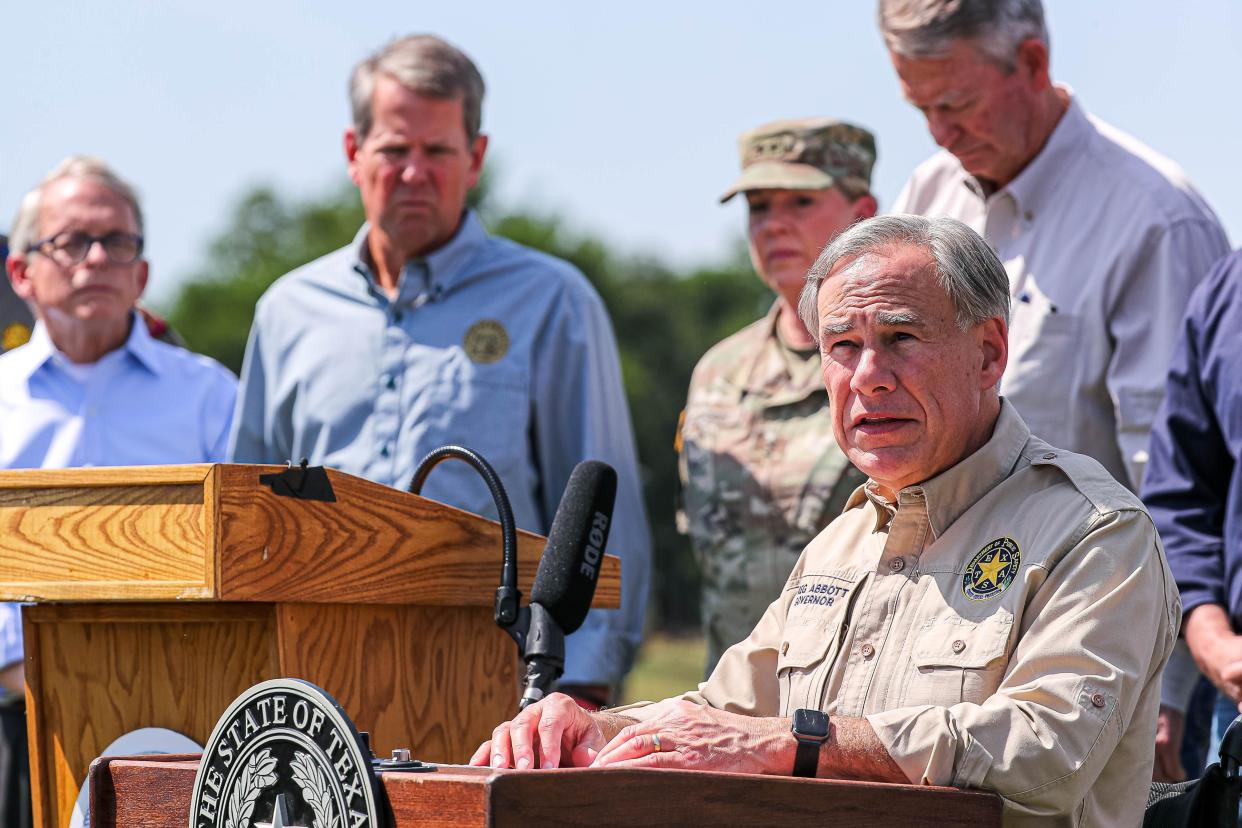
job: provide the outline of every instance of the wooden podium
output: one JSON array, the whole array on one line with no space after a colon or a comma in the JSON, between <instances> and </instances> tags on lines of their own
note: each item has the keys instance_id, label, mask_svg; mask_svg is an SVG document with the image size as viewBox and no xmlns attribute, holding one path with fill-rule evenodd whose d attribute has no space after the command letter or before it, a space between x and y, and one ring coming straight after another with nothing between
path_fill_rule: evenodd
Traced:
<instances>
[{"instance_id":1,"label":"wooden podium","mask_svg":"<svg viewBox=\"0 0 1242 828\"><path fill-rule=\"evenodd\" d=\"M537 825L571 825L626 828L681 825L772 826L823 825L864 828L908 828L919 825L935 825L939 828L984 828L1001 825L1001 801L995 794L936 787L667 770L607 770L495 771L479 768L443 767L429 773L383 772L381 780L393 817L389 828L444 826L501 828ZM92 768L91 828L184 828L189 822L189 806L198 757L102 758Z\"/></svg>"},{"instance_id":2,"label":"wooden podium","mask_svg":"<svg viewBox=\"0 0 1242 828\"><path fill-rule=\"evenodd\" d=\"M32 787L36 826L66 826L91 761L121 735L142 727L169 728L204 744L219 716L242 690L270 677L302 677L326 689L370 737L377 756L402 746L429 761L462 761L515 709L520 676L515 646L492 622L492 602L501 567L499 524L436 502L329 470L334 503L277 494L258 478L281 467L218 464L208 465L0 472L0 600L39 602L23 611ZM602 568L594 606L619 607L620 561L609 555ZM519 533L520 587L528 595L542 548L538 535Z\"/></svg>"}]
</instances>

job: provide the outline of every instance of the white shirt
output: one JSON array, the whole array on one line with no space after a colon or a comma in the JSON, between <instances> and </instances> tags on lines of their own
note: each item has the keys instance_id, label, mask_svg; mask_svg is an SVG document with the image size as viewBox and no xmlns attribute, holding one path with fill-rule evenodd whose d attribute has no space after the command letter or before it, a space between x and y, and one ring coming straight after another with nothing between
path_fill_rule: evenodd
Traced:
<instances>
[{"instance_id":1,"label":"white shirt","mask_svg":"<svg viewBox=\"0 0 1242 828\"><path fill-rule=\"evenodd\" d=\"M985 198L979 184L950 153L942 151L915 170L892 211L958 218L981 234L998 253L1008 272L1013 300L1008 363L1000 391L1013 402L1034 433L1054 445L1092 456L1120 481L1137 491L1145 461L1148 435L1164 391L1165 378L1188 297L1215 261L1229 252L1228 240L1215 215L1176 165L1124 133L1086 114L1071 94L1070 106L1040 152L1011 183Z\"/></svg>"}]
</instances>

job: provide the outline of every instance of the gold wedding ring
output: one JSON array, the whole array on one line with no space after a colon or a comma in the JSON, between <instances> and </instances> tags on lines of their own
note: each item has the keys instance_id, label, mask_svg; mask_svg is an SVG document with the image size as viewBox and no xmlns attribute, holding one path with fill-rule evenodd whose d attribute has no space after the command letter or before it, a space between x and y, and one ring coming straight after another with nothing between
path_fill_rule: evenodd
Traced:
<instances>
[{"instance_id":1,"label":"gold wedding ring","mask_svg":"<svg viewBox=\"0 0 1242 828\"><path fill-rule=\"evenodd\" d=\"M658 753L662 751L661 741L658 733L654 733L652 736L652 741L655 753Z\"/></svg>"}]
</instances>

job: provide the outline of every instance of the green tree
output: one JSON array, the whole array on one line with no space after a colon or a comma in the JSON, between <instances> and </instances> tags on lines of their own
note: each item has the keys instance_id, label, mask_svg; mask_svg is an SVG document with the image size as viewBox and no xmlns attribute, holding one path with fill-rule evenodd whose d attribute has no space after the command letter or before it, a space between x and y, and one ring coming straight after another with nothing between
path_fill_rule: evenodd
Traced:
<instances>
[{"instance_id":1,"label":"green tree","mask_svg":"<svg viewBox=\"0 0 1242 828\"><path fill-rule=\"evenodd\" d=\"M623 255L601 239L567 230L561 217L501 208L490 198L487 177L470 199L493 232L572 262L593 283L609 309L617 336L624 381L634 423L644 489L655 544L654 577L651 605L658 627L688 628L698 624L698 574L685 539L676 530L674 516L678 488L673 440L693 365L711 345L762 315L773 297L754 275L741 243L725 254L720 263L680 272L654 259ZM189 345L239 372L256 301L278 276L352 241L364 218L355 188L346 184L317 199L291 203L264 186L242 198L223 231L208 247L205 265L183 286L169 319Z\"/></svg>"}]
</instances>

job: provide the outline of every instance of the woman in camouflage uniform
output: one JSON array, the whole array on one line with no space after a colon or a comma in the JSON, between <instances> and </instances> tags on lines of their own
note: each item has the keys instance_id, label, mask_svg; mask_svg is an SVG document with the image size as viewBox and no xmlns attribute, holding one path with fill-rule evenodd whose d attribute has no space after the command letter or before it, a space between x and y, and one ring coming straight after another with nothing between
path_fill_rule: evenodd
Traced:
<instances>
[{"instance_id":1,"label":"woman in camouflage uniform","mask_svg":"<svg viewBox=\"0 0 1242 828\"><path fill-rule=\"evenodd\" d=\"M870 193L870 175L875 159L875 142L870 132L846 123L820 118L774 122L743 134L739 140L742 174L720 201L742 192L748 203L750 254L758 275L778 296L768 315L717 344L698 363L692 377L679 440L679 463L684 495L678 524L689 536L703 575L702 609L709 675L724 650L748 635L770 602L778 596L803 547L841 511L846 500L862 479L834 442L816 340L798 318L797 307L806 272L824 246L851 223L876 214L876 201Z\"/></svg>"}]
</instances>

